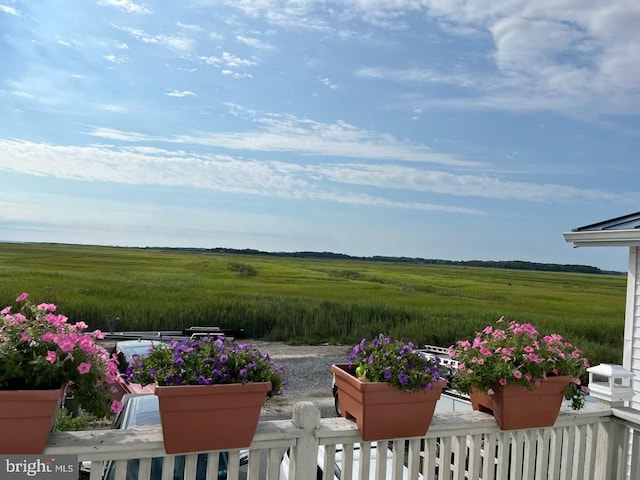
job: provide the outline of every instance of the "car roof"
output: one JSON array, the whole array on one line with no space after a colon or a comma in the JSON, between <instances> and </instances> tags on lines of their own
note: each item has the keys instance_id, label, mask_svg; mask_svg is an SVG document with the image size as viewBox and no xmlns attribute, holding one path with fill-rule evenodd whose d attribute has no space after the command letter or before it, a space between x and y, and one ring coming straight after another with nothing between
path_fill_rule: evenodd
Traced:
<instances>
[{"instance_id":1,"label":"car roof","mask_svg":"<svg viewBox=\"0 0 640 480\"><path fill-rule=\"evenodd\" d=\"M127 341L120 341L116 343L115 348L116 354L121 352L128 357L130 357L135 354L140 355L147 355L149 348L159 343L160 342L149 340L129 340Z\"/></svg>"},{"instance_id":2,"label":"car roof","mask_svg":"<svg viewBox=\"0 0 640 480\"><path fill-rule=\"evenodd\" d=\"M158 397L154 394L128 394L123 397L123 403L122 420L118 428L126 429L144 426L154 426L160 424L160 418L158 401Z\"/></svg>"}]
</instances>

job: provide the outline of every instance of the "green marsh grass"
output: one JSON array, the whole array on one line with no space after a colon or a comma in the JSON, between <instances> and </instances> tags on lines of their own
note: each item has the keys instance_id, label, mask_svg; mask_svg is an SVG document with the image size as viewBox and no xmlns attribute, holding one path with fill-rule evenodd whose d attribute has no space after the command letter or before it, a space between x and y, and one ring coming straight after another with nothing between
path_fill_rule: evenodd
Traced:
<instances>
[{"instance_id":1,"label":"green marsh grass","mask_svg":"<svg viewBox=\"0 0 640 480\"><path fill-rule=\"evenodd\" d=\"M532 322L540 331L560 333L582 347L593 365L604 361L621 363L626 285L626 276L527 271L498 269L368 262L356 260L322 260L155 250L48 244L22 244L0 243L0 305L9 305L21 291L29 291L33 300L56 303L73 321L83 320L93 328L105 328L108 319L120 318L119 330L172 330L197 325L243 328L249 337L303 343L354 343L364 336L370 337L381 332L409 339L418 344L429 343L448 346L458 339L471 337L478 330L502 316L522 322Z\"/></svg>"}]
</instances>

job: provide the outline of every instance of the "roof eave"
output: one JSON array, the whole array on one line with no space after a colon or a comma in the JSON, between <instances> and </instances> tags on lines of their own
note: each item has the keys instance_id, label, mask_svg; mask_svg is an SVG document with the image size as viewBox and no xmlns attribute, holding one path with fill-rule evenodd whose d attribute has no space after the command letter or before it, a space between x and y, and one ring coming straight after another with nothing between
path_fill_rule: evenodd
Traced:
<instances>
[{"instance_id":1,"label":"roof eave","mask_svg":"<svg viewBox=\"0 0 640 480\"><path fill-rule=\"evenodd\" d=\"M576 247L585 246L640 246L640 230L636 229L625 229L621 230L612 230L576 231L566 232L563 234L565 241L573 243Z\"/></svg>"}]
</instances>

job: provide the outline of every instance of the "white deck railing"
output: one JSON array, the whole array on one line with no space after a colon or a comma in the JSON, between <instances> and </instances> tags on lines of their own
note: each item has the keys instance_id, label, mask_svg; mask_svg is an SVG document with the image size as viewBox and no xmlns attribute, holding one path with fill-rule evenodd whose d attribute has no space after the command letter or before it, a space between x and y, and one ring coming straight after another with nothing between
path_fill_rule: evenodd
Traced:
<instances>
[{"instance_id":1,"label":"white deck railing","mask_svg":"<svg viewBox=\"0 0 640 480\"><path fill-rule=\"evenodd\" d=\"M289 480L309 480L318 478L318 451L321 445L325 455L320 466L326 480L333 480L337 450L343 463L341 479L448 480L476 479L489 480L551 479L563 480L640 478L640 412L626 408L611 408L604 404L593 404L580 411L563 410L553 427L513 431L501 431L491 416L480 412L436 414L425 438L398 439L387 442L363 443L353 422L340 418L320 418L320 411L310 401L295 405L292 420L261 421L251 445L248 467L240 467L240 451L229 451L228 479L279 480L282 455L288 450L290 459L286 473ZM164 457L163 480L172 480L174 456L165 455L160 426L135 429L57 433L51 435L45 454L77 454L80 461L92 460L91 480L101 479L106 461L115 460L115 480L126 480L127 459L140 458L138 480L150 477L152 457ZM207 467L207 480L217 480L218 453L209 453ZM195 478L197 457L195 453L186 456L184 480ZM370 461L372 446L382 453L392 447L392 461L388 462L384 455L377 455L377 461ZM355 443L359 445L356 475L351 474Z\"/></svg>"}]
</instances>

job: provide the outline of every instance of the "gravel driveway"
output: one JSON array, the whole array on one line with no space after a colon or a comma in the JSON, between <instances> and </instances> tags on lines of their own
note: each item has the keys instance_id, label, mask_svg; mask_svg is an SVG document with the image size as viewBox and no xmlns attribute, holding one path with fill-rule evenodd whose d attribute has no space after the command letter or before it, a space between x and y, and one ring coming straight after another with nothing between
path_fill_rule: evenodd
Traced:
<instances>
[{"instance_id":1,"label":"gravel driveway","mask_svg":"<svg viewBox=\"0 0 640 480\"><path fill-rule=\"evenodd\" d=\"M254 340L246 340L264 353L268 353L276 363L285 365L288 385L283 395L268 400L263 408L261 418L266 419L290 419L292 415L292 407L295 402L302 401L311 401L320 408L322 417L336 417L331 389L332 383L331 365L335 363L344 363L351 348L350 346L323 345L315 346L292 346L282 342L269 342Z\"/></svg>"}]
</instances>

